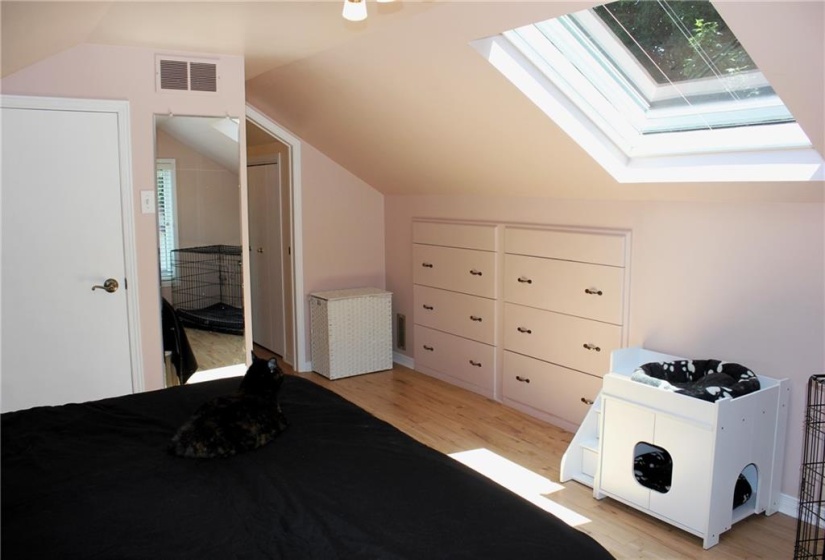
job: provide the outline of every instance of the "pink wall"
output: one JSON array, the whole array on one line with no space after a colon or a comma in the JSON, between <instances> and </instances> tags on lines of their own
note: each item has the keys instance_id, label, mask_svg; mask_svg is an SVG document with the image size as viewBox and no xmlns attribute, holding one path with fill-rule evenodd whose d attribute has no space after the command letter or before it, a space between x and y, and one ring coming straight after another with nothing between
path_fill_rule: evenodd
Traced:
<instances>
[{"instance_id":1,"label":"pink wall","mask_svg":"<svg viewBox=\"0 0 825 560\"><path fill-rule=\"evenodd\" d=\"M140 303L140 332L146 390L163 388L162 339L160 329L160 298L158 272L156 215L140 213L140 190L155 190L154 168L154 114L166 114L220 116L242 116L245 111L245 100L243 58L236 56L206 55L219 65L219 92L214 94L160 93L155 91L155 54L199 56L188 53L178 53L141 48L94 45L80 45L5 77L0 84L3 94L126 100L130 102L133 198L138 275L138 295Z\"/></svg>"},{"instance_id":2,"label":"pink wall","mask_svg":"<svg viewBox=\"0 0 825 560\"><path fill-rule=\"evenodd\" d=\"M172 53L141 48L80 45L4 78L0 86L4 94L113 99L126 99L130 102L135 221L137 248L142 350L146 390L163 387L162 341L160 329L156 215L140 214L139 190L154 189L154 114L219 116L246 114L242 57L207 55L217 61L221 69L220 92L216 95L159 93L155 91L155 54L205 56L188 53ZM302 144L302 151L304 284L303 300L308 318L307 296L314 291L359 286L384 287L383 195L307 144ZM310 360L308 347L304 355L296 357L299 364ZM309 342L308 319L304 334Z\"/></svg>"},{"instance_id":3,"label":"pink wall","mask_svg":"<svg viewBox=\"0 0 825 560\"><path fill-rule=\"evenodd\" d=\"M304 290L306 295L319 291L368 286L385 289L384 210L384 196L308 144L302 144L302 179ZM308 300L305 296L306 335L309 347L309 315Z\"/></svg>"},{"instance_id":4,"label":"pink wall","mask_svg":"<svg viewBox=\"0 0 825 560\"><path fill-rule=\"evenodd\" d=\"M797 496L806 385L809 375L825 372L825 222L822 203L597 202L525 198L467 196L387 196L385 210L387 270L387 288L394 293L394 311L413 317L411 267L411 218L423 217L627 228L632 229L629 344L693 358L714 358L743 363L762 375L791 379L792 389L782 492ZM414 341L407 340L407 348L412 350Z\"/></svg>"}]
</instances>

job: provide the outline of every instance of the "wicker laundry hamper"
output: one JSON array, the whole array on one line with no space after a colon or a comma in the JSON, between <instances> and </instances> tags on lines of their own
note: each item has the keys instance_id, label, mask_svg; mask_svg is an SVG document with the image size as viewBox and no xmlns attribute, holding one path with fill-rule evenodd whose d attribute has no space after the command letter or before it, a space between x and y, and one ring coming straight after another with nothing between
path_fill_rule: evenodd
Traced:
<instances>
[{"instance_id":1,"label":"wicker laundry hamper","mask_svg":"<svg viewBox=\"0 0 825 560\"><path fill-rule=\"evenodd\" d=\"M312 369L330 379L336 379L393 368L392 351L391 293L377 288L356 288L314 293L310 295Z\"/></svg>"}]
</instances>

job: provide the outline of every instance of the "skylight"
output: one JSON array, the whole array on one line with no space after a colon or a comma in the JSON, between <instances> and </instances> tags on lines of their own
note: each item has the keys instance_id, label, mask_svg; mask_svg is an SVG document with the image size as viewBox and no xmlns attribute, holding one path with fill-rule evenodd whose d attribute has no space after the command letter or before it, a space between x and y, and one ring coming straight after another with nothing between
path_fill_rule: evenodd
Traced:
<instances>
[{"instance_id":1,"label":"skylight","mask_svg":"<svg viewBox=\"0 0 825 560\"><path fill-rule=\"evenodd\" d=\"M622 0L509 31L472 43L486 58L621 182L759 180L809 180L822 178L822 159L770 84L709 1L651 1Z\"/></svg>"}]
</instances>

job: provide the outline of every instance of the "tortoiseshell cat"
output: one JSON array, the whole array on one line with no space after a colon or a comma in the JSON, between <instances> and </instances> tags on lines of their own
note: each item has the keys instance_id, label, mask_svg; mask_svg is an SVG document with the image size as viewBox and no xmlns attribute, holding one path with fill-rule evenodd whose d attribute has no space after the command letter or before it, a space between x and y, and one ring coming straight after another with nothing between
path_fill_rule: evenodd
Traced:
<instances>
[{"instance_id":1,"label":"tortoiseshell cat","mask_svg":"<svg viewBox=\"0 0 825 560\"><path fill-rule=\"evenodd\" d=\"M285 375L274 358L269 360L261 359L252 354L252 363L245 375L237 392L233 394L215 398L201 405L187 422L182 425L172 439L169 448L169 452L182 457L199 458L227 457L258 448L270 442L287 428L288 424L277 398Z\"/></svg>"}]
</instances>

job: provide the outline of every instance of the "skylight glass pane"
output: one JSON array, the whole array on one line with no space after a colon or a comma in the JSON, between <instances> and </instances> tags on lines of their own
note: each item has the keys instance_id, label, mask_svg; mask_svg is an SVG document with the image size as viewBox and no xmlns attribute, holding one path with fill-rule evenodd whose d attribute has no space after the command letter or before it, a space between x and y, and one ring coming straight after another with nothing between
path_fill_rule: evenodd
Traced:
<instances>
[{"instance_id":1,"label":"skylight glass pane","mask_svg":"<svg viewBox=\"0 0 825 560\"><path fill-rule=\"evenodd\" d=\"M794 119L712 4L708 1L620 0L605 5L505 32L505 36L555 83L563 82L570 95L595 122L604 121L613 132L630 125L635 134L643 135L785 123L793 123ZM554 59L559 53L575 71L561 69ZM590 83L586 88L576 84L582 77Z\"/></svg>"},{"instance_id":2,"label":"skylight glass pane","mask_svg":"<svg viewBox=\"0 0 825 560\"><path fill-rule=\"evenodd\" d=\"M621 0L592 9L658 84L664 84L741 73L758 69L755 64L711 3L704 1L679 1L669 2Z\"/></svg>"}]
</instances>

